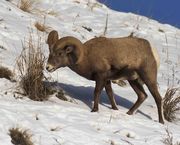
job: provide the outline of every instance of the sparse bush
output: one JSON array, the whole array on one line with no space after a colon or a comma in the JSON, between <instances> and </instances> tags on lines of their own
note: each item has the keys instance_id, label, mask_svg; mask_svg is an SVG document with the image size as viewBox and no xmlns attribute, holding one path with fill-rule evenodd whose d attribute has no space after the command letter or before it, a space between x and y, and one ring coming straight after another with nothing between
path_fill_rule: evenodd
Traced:
<instances>
[{"instance_id":1,"label":"sparse bush","mask_svg":"<svg viewBox=\"0 0 180 145\"><path fill-rule=\"evenodd\" d=\"M25 131L20 130L22 129L17 128L13 128L9 130L9 134L11 138L11 142L15 145L33 145L32 141L31 140L32 135L28 134L27 130Z\"/></svg>"},{"instance_id":2,"label":"sparse bush","mask_svg":"<svg viewBox=\"0 0 180 145\"><path fill-rule=\"evenodd\" d=\"M0 67L0 78L5 78L11 81L14 81L13 78L14 75L13 75L12 71L5 67L1 66Z\"/></svg>"},{"instance_id":3,"label":"sparse bush","mask_svg":"<svg viewBox=\"0 0 180 145\"><path fill-rule=\"evenodd\" d=\"M166 120L171 122L175 120L176 119L176 115L180 110L180 89L178 88L168 88L165 95L163 102L163 104L164 116Z\"/></svg>"},{"instance_id":4,"label":"sparse bush","mask_svg":"<svg viewBox=\"0 0 180 145\"><path fill-rule=\"evenodd\" d=\"M176 145L180 145L180 142L176 142L175 144L173 142L173 136L171 132L170 133L167 127L166 131L166 135L167 134L165 138L163 138L162 142L166 145Z\"/></svg>"},{"instance_id":5,"label":"sparse bush","mask_svg":"<svg viewBox=\"0 0 180 145\"><path fill-rule=\"evenodd\" d=\"M33 5L35 4L35 0L20 0L18 6L20 9L26 12L31 12L33 9Z\"/></svg>"},{"instance_id":6,"label":"sparse bush","mask_svg":"<svg viewBox=\"0 0 180 145\"><path fill-rule=\"evenodd\" d=\"M20 73L20 87L23 91L23 93L29 97L31 99L37 101L42 101L47 99L48 97L49 92L43 81L44 77L43 71L45 63L45 57L42 51L42 41L39 35L38 36L38 40L36 41L33 40L32 35L31 33L29 39L29 40L23 44L23 50L17 62L18 69Z\"/></svg>"}]
</instances>

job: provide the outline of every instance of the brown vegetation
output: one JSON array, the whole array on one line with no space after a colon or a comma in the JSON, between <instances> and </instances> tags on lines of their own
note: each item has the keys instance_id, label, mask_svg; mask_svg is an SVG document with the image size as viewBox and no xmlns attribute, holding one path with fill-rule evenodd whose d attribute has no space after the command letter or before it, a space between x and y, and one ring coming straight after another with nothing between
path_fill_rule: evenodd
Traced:
<instances>
[{"instance_id":1,"label":"brown vegetation","mask_svg":"<svg viewBox=\"0 0 180 145\"><path fill-rule=\"evenodd\" d=\"M45 25L45 23L36 22L34 25L37 29L38 30L42 32L48 32L50 29L50 27Z\"/></svg>"},{"instance_id":2,"label":"brown vegetation","mask_svg":"<svg viewBox=\"0 0 180 145\"><path fill-rule=\"evenodd\" d=\"M47 12L47 14L53 16L57 17L59 14L58 12L54 10L49 10L51 11Z\"/></svg>"},{"instance_id":3,"label":"brown vegetation","mask_svg":"<svg viewBox=\"0 0 180 145\"><path fill-rule=\"evenodd\" d=\"M179 111L180 113L180 88L168 88L166 92L165 96L163 100L163 106L164 116L166 120L171 122L175 120L176 120L177 117L176 116Z\"/></svg>"},{"instance_id":4,"label":"brown vegetation","mask_svg":"<svg viewBox=\"0 0 180 145\"><path fill-rule=\"evenodd\" d=\"M1 66L0 67L0 78L5 78L11 81L14 81L13 76L14 76L12 72L12 71L5 67Z\"/></svg>"},{"instance_id":5,"label":"brown vegetation","mask_svg":"<svg viewBox=\"0 0 180 145\"><path fill-rule=\"evenodd\" d=\"M33 9L33 5L35 4L35 0L20 0L18 6L20 9L26 12L31 12Z\"/></svg>"},{"instance_id":6,"label":"brown vegetation","mask_svg":"<svg viewBox=\"0 0 180 145\"><path fill-rule=\"evenodd\" d=\"M31 99L37 101L42 101L47 99L48 97L48 90L45 86L43 81L44 77L43 71L45 62L45 57L42 51L42 44L40 36L38 36L38 38L37 42L34 41L32 37L32 35L31 33L29 39L26 43L24 42L23 46L23 50L17 62L18 69L20 73L20 87L23 91L23 93L29 97Z\"/></svg>"},{"instance_id":7,"label":"brown vegetation","mask_svg":"<svg viewBox=\"0 0 180 145\"><path fill-rule=\"evenodd\" d=\"M32 135L28 134L28 132L26 131L22 131L21 129L17 128L12 128L9 130L9 134L11 138L11 142L15 145L33 145L33 142L31 140Z\"/></svg>"}]
</instances>

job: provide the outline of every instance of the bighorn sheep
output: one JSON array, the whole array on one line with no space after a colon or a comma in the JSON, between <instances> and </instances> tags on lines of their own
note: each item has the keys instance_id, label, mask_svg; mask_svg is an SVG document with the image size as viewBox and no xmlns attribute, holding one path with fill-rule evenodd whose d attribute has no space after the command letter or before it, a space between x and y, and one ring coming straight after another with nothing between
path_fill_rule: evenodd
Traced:
<instances>
[{"instance_id":1,"label":"bighorn sheep","mask_svg":"<svg viewBox=\"0 0 180 145\"><path fill-rule=\"evenodd\" d=\"M113 109L117 110L118 109L115 102L111 85L111 80L115 80L118 79L123 80L127 80L136 93L138 98L134 105L130 109L127 114L131 115L143 102L146 99L147 95L143 87L141 82L145 83L155 100L158 109L159 121L160 123L164 123L164 120L162 108L162 99L158 91L157 84L157 64L156 55L154 54L148 41L144 39L134 37L114 38L106 38L104 37L94 38L88 41L83 44L81 41L76 38L70 36L59 39L57 31L53 30L49 34L47 42L49 46L49 50L50 52L46 68L50 73L61 67L68 67L75 72L80 75L90 80L94 80L96 82L94 94L94 104L92 112L98 111L99 98L101 92L104 87L110 100Z\"/></svg>"}]
</instances>

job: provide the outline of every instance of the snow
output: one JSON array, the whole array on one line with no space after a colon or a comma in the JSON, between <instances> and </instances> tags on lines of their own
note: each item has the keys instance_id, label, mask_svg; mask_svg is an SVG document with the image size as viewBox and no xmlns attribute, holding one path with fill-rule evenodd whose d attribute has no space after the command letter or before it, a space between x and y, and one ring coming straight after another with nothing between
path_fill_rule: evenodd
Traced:
<instances>
[{"instance_id":1,"label":"snow","mask_svg":"<svg viewBox=\"0 0 180 145\"><path fill-rule=\"evenodd\" d=\"M18 83L13 83L5 79L0 79L0 141L0 145L12 145L8 130L13 127L19 127L29 131L33 135L32 139L35 145L56 145L60 144L65 145L109 145L114 143L116 145L126 145L130 144L137 145L163 145L162 140L166 134L165 129L168 127L174 138L174 142L180 140L180 122L170 123L166 122L164 126L157 121L158 117L156 106L152 96L148 93L149 96L136 113L130 117L126 113L136 99L135 93L129 86L122 88L116 85L112 85L119 110L115 111L110 109L110 105L104 90L101 96L100 112L95 113L90 113L93 99L94 82L85 79L81 77L67 68L62 68L50 74L45 71L46 76L51 78L51 81L57 81L60 87L64 89L68 95L75 100L73 103L61 101L55 97L51 97L48 101L40 102L35 102L26 98L20 98L14 97L14 92L17 89ZM58 1L54 0L39 0L35 7L40 10L32 13L23 12L16 6L18 1L14 0L11 2L0 0L0 44L4 49L0 49L0 61L2 65L16 71L16 60L22 50L22 41L28 37L30 28L36 31L34 24L37 21L43 22L45 14L45 24L53 29L58 30L60 37L71 35L77 37L83 42L93 37L102 35L104 31L107 14L108 14L108 27L106 37L120 37L127 36L133 31L136 36L148 39L151 43L157 49L160 56L161 62L160 68L158 73L159 91L163 97L168 86L179 86L180 82L180 30L169 25L164 25L154 20L130 13L125 13L113 11L102 4L96 4L95 0L91 1L85 0L62 0ZM53 10L59 14L57 16L49 15L47 13ZM48 48L44 40L44 50L46 55L48 55ZM92 29L92 32L89 32L81 26L84 26ZM48 34L40 33L45 40ZM53 131L50 129L56 129Z\"/></svg>"}]
</instances>

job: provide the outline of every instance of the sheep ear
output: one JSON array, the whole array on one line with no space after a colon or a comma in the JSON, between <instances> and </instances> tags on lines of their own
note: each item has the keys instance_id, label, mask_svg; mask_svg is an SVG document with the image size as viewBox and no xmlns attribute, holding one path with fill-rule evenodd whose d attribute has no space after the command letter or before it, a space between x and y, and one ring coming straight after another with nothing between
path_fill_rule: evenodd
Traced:
<instances>
[{"instance_id":1,"label":"sheep ear","mask_svg":"<svg viewBox=\"0 0 180 145\"><path fill-rule=\"evenodd\" d=\"M73 45L69 45L65 47L65 51L67 55L68 54L70 53L74 50L74 46Z\"/></svg>"},{"instance_id":2,"label":"sheep ear","mask_svg":"<svg viewBox=\"0 0 180 145\"><path fill-rule=\"evenodd\" d=\"M58 37L58 32L54 30L50 32L48 36L47 43L49 45L49 49L51 52L53 48L58 39L59 35Z\"/></svg>"}]
</instances>

